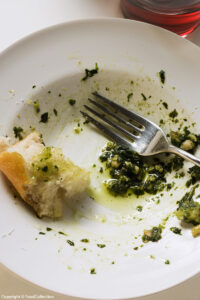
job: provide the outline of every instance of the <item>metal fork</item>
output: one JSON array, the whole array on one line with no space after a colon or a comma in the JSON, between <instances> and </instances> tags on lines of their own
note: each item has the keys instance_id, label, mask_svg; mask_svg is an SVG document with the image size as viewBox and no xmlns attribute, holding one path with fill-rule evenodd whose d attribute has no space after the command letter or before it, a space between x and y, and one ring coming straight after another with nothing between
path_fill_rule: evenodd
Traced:
<instances>
[{"instance_id":1,"label":"metal fork","mask_svg":"<svg viewBox=\"0 0 200 300\"><path fill-rule=\"evenodd\" d=\"M82 115L86 118L106 135L116 143L125 146L143 156L148 156L166 152L172 153L178 155L183 158L191 162L200 167L200 159L189 153L170 144L169 143L162 129L151 121L133 112L101 95L97 92L94 92L93 94L97 100L95 101L89 98L88 99L90 103L99 110L95 110L87 105L83 105L88 111L97 117L104 122L99 121L95 119L90 115L85 112L81 111ZM105 126L106 122L109 126ZM114 130L111 130L113 126ZM98 111L102 111L102 113Z\"/></svg>"}]
</instances>

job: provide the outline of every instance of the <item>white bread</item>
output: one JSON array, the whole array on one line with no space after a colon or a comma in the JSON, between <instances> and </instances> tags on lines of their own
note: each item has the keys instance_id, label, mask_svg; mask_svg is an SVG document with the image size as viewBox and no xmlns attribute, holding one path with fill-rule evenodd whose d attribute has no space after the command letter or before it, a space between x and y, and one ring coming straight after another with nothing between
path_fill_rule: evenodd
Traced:
<instances>
[{"instance_id":1,"label":"white bread","mask_svg":"<svg viewBox=\"0 0 200 300\"><path fill-rule=\"evenodd\" d=\"M46 217L57 218L62 216L63 199L65 198L69 199L76 194L81 193L85 190L89 183L89 173L77 166L69 159L64 157L60 149L52 147L45 147L42 142L41 135L37 132L33 132L25 138L17 143L10 146L9 143L9 138L4 137L0 138L0 170L4 173L14 186L24 201L30 205L35 211L39 217L48 216Z\"/></svg>"}]
</instances>

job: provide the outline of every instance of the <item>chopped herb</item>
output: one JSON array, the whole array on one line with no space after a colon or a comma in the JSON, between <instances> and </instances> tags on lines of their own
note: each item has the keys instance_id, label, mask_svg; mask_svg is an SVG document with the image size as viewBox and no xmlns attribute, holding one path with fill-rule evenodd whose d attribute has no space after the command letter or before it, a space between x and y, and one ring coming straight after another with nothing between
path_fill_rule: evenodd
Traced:
<instances>
[{"instance_id":1,"label":"chopped herb","mask_svg":"<svg viewBox=\"0 0 200 300\"><path fill-rule=\"evenodd\" d=\"M63 235L67 236L67 234L61 231L57 232L62 235Z\"/></svg>"},{"instance_id":2,"label":"chopped herb","mask_svg":"<svg viewBox=\"0 0 200 300\"><path fill-rule=\"evenodd\" d=\"M170 263L171 262L167 259L166 261L165 259L165 264L169 265Z\"/></svg>"},{"instance_id":3,"label":"chopped herb","mask_svg":"<svg viewBox=\"0 0 200 300\"><path fill-rule=\"evenodd\" d=\"M174 119L174 118L178 116L178 113L176 109L175 109L169 113L169 117Z\"/></svg>"},{"instance_id":4,"label":"chopped herb","mask_svg":"<svg viewBox=\"0 0 200 300\"><path fill-rule=\"evenodd\" d=\"M165 102L163 102L162 104L167 110L168 108L168 104Z\"/></svg>"},{"instance_id":5,"label":"chopped herb","mask_svg":"<svg viewBox=\"0 0 200 300\"><path fill-rule=\"evenodd\" d=\"M115 264L114 260L113 262L112 260L111 264Z\"/></svg>"},{"instance_id":6,"label":"chopped herb","mask_svg":"<svg viewBox=\"0 0 200 300\"><path fill-rule=\"evenodd\" d=\"M76 101L75 99L70 99L68 100L70 105L73 106L75 105Z\"/></svg>"},{"instance_id":7,"label":"chopped herb","mask_svg":"<svg viewBox=\"0 0 200 300\"><path fill-rule=\"evenodd\" d=\"M87 249L88 248L83 248L83 251L86 251Z\"/></svg>"},{"instance_id":8,"label":"chopped herb","mask_svg":"<svg viewBox=\"0 0 200 300\"><path fill-rule=\"evenodd\" d=\"M36 88L36 85L33 85L32 87L33 89Z\"/></svg>"},{"instance_id":9,"label":"chopped herb","mask_svg":"<svg viewBox=\"0 0 200 300\"><path fill-rule=\"evenodd\" d=\"M86 69L85 70L85 76L80 80L84 81L88 79L89 77L93 77L94 75L98 73L99 70L98 65L99 64L95 63L95 69L90 69L92 70Z\"/></svg>"},{"instance_id":10,"label":"chopped herb","mask_svg":"<svg viewBox=\"0 0 200 300\"><path fill-rule=\"evenodd\" d=\"M96 272L95 268L91 268L90 270L90 274L96 274Z\"/></svg>"},{"instance_id":11,"label":"chopped herb","mask_svg":"<svg viewBox=\"0 0 200 300\"><path fill-rule=\"evenodd\" d=\"M42 169L43 172L48 172L48 166L44 166Z\"/></svg>"},{"instance_id":12,"label":"chopped herb","mask_svg":"<svg viewBox=\"0 0 200 300\"><path fill-rule=\"evenodd\" d=\"M49 227L48 228L47 226L46 231L51 231L53 229Z\"/></svg>"},{"instance_id":13,"label":"chopped herb","mask_svg":"<svg viewBox=\"0 0 200 300\"><path fill-rule=\"evenodd\" d=\"M187 180L186 186L190 186L191 184L195 184L196 182L200 180L200 167L196 166L192 166L194 167L189 168L188 173L190 174L191 178L188 182Z\"/></svg>"},{"instance_id":14,"label":"chopped herb","mask_svg":"<svg viewBox=\"0 0 200 300\"><path fill-rule=\"evenodd\" d=\"M48 94L51 94L51 91L49 89Z\"/></svg>"},{"instance_id":15,"label":"chopped herb","mask_svg":"<svg viewBox=\"0 0 200 300\"><path fill-rule=\"evenodd\" d=\"M148 100L147 99L146 97L142 92L141 95L142 96L144 101Z\"/></svg>"},{"instance_id":16,"label":"chopped herb","mask_svg":"<svg viewBox=\"0 0 200 300\"><path fill-rule=\"evenodd\" d=\"M83 123L84 125L89 123L90 121L86 118L84 122Z\"/></svg>"},{"instance_id":17,"label":"chopped herb","mask_svg":"<svg viewBox=\"0 0 200 300\"><path fill-rule=\"evenodd\" d=\"M82 241L81 242L85 243L89 243L90 242L89 239L85 238L80 240Z\"/></svg>"},{"instance_id":18,"label":"chopped herb","mask_svg":"<svg viewBox=\"0 0 200 300\"><path fill-rule=\"evenodd\" d=\"M98 244L96 245L100 248L103 248L107 246L104 244Z\"/></svg>"},{"instance_id":19,"label":"chopped herb","mask_svg":"<svg viewBox=\"0 0 200 300\"><path fill-rule=\"evenodd\" d=\"M41 118L40 122L45 123L47 123L49 118L48 116L48 112L45 113L44 112L41 116Z\"/></svg>"},{"instance_id":20,"label":"chopped herb","mask_svg":"<svg viewBox=\"0 0 200 300\"><path fill-rule=\"evenodd\" d=\"M40 235L45 235L45 233L43 232L39 232Z\"/></svg>"},{"instance_id":21,"label":"chopped herb","mask_svg":"<svg viewBox=\"0 0 200 300\"><path fill-rule=\"evenodd\" d=\"M99 170L100 173L103 173L103 169L102 166Z\"/></svg>"},{"instance_id":22,"label":"chopped herb","mask_svg":"<svg viewBox=\"0 0 200 300\"><path fill-rule=\"evenodd\" d=\"M23 138L21 133L23 132L23 128L19 127L15 127L17 126L13 127L13 131L14 131L15 138L18 138L20 140L24 139Z\"/></svg>"},{"instance_id":23,"label":"chopped herb","mask_svg":"<svg viewBox=\"0 0 200 300\"><path fill-rule=\"evenodd\" d=\"M67 243L71 246L75 246L75 243L73 241L69 240L67 240Z\"/></svg>"},{"instance_id":24,"label":"chopped herb","mask_svg":"<svg viewBox=\"0 0 200 300\"><path fill-rule=\"evenodd\" d=\"M138 249L138 247L134 247L133 249L137 251Z\"/></svg>"},{"instance_id":25,"label":"chopped herb","mask_svg":"<svg viewBox=\"0 0 200 300\"><path fill-rule=\"evenodd\" d=\"M58 96L61 97L62 95L60 92Z\"/></svg>"},{"instance_id":26,"label":"chopped herb","mask_svg":"<svg viewBox=\"0 0 200 300\"><path fill-rule=\"evenodd\" d=\"M56 117L58 114L56 109L55 109L53 109L53 111Z\"/></svg>"},{"instance_id":27,"label":"chopped herb","mask_svg":"<svg viewBox=\"0 0 200 300\"><path fill-rule=\"evenodd\" d=\"M127 101L129 102L131 97L133 96L133 93L129 93L127 96Z\"/></svg>"},{"instance_id":28,"label":"chopped herb","mask_svg":"<svg viewBox=\"0 0 200 300\"><path fill-rule=\"evenodd\" d=\"M175 234L181 235L181 229L176 227L171 227L170 230Z\"/></svg>"},{"instance_id":29,"label":"chopped herb","mask_svg":"<svg viewBox=\"0 0 200 300\"><path fill-rule=\"evenodd\" d=\"M143 207L140 205L135 208L140 212L143 210Z\"/></svg>"},{"instance_id":30,"label":"chopped herb","mask_svg":"<svg viewBox=\"0 0 200 300\"><path fill-rule=\"evenodd\" d=\"M159 225L158 227L154 227L150 230L144 230L144 235L142 237L143 242L146 243L150 241L155 242L156 242L162 238L161 233L162 235L162 227Z\"/></svg>"},{"instance_id":31,"label":"chopped herb","mask_svg":"<svg viewBox=\"0 0 200 300\"><path fill-rule=\"evenodd\" d=\"M159 122L161 126L163 123L164 125L164 120L162 119L161 118Z\"/></svg>"},{"instance_id":32,"label":"chopped herb","mask_svg":"<svg viewBox=\"0 0 200 300\"><path fill-rule=\"evenodd\" d=\"M197 185L196 185L188 192L183 196L181 200L177 202L178 206L178 207L175 213L178 219L183 221L187 223L192 223L190 224L196 225L200 224L200 203L197 203L199 202L193 200L193 195L194 197L195 189L199 186Z\"/></svg>"},{"instance_id":33,"label":"chopped herb","mask_svg":"<svg viewBox=\"0 0 200 300\"><path fill-rule=\"evenodd\" d=\"M159 73L161 83L164 84L166 79L165 71L163 70L162 69Z\"/></svg>"}]
</instances>

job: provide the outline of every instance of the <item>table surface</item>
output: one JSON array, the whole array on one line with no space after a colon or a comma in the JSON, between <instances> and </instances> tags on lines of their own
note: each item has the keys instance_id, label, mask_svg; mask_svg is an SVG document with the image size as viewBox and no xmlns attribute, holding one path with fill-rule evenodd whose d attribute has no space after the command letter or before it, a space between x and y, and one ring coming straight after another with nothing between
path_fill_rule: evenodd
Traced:
<instances>
[{"instance_id":1,"label":"table surface","mask_svg":"<svg viewBox=\"0 0 200 300\"><path fill-rule=\"evenodd\" d=\"M71 20L80 19L106 17L114 17L123 18L122 14L120 10L119 0L35 0L0 0L0 52L19 39L31 33L46 27L56 24ZM55 299L61 300L65 299L69 300L75 298L60 295L34 285L17 276L3 266L0 265L0 295L1 299L8 299L8 296L16 296L20 299L28 299L31 295L33 299L43 296L43 299L48 299L48 295ZM199 286L200 284L200 274L177 286L157 294L152 295L135 299L136 300L200 300ZM200 31L198 28L188 39L200 46Z\"/></svg>"}]
</instances>

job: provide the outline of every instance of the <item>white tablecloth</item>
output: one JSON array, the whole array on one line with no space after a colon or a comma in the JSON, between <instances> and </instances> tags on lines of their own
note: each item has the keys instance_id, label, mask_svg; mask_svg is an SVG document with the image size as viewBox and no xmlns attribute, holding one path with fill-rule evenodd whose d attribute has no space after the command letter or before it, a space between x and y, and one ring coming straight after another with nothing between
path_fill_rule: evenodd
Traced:
<instances>
[{"instance_id":1,"label":"white tablecloth","mask_svg":"<svg viewBox=\"0 0 200 300\"><path fill-rule=\"evenodd\" d=\"M71 20L100 17L123 17L119 5L119 0L0 0L0 51L1 51L17 40L33 32L46 27L49 26ZM0 299L8 299L8 296L18 296L22 299L23 295L25 300L26 299L31 296L35 299L46 295L52 296L56 299L60 300L66 299L68 300L73 298L70 297L62 296L34 285L20 278L2 266L0 266ZM136 300L200 300L200 274L180 285L160 293L150 296L139 298ZM200 46L200 30L197 30L190 36L190 40ZM47 297L42 299L48 299Z\"/></svg>"}]
</instances>

